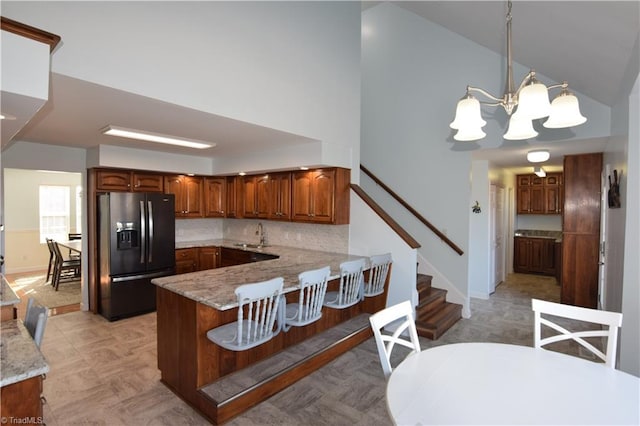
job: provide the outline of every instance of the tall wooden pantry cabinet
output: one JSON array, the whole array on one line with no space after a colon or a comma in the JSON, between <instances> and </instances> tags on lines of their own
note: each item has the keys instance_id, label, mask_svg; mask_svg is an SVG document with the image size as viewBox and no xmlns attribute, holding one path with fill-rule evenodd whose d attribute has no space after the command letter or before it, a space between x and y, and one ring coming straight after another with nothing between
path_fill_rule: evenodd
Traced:
<instances>
[{"instance_id":1,"label":"tall wooden pantry cabinet","mask_svg":"<svg viewBox=\"0 0 640 426\"><path fill-rule=\"evenodd\" d=\"M603 162L602 153L572 155L564 157L564 197L561 302L567 304L591 308L597 308L598 299L599 257L602 175Z\"/></svg>"}]
</instances>

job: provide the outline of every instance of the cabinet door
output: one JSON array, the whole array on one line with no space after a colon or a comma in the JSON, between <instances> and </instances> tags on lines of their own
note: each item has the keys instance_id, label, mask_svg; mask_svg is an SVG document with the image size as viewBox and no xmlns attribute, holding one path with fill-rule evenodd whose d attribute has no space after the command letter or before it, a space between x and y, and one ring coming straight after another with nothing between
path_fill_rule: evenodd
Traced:
<instances>
[{"instance_id":1,"label":"cabinet door","mask_svg":"<svg viewBox=\"0 0 640 426\"><path fill-rule=\"evenodd\" d=\"M530 186L530 205L529 214L544 214L546 210L545 205L545 195L544 188L541 184L540 186Z\"/></svg>"},{"instance_id":2,"label":"cabinet door","mask_svg":"<svg viewBox=\"0 0 640 426\"><path fill-rule=\"evenodd\" d=\"M527 238L516 237L514 241L514 271L517 272L524 273L529 272L529 259L530 257L529 242Z\"/></svg>"},{"instance_id":3,"label":"cabinet door","mask_svg":"<svg viewBox=\"0 0 640 426\"><path fill-rule=\"evenodd\" d=\"M264 176L256 177L256 181L255 185L256 191L256 199L255 204L258 218L268 218L269 214L270 206L270 187L269 189L270 181L270 177L267 175Z\"/></svg>"},{"instance_id":4,"label":"cabinet door","mask_svg":"<svg viewBox=\"0 0 640 426\"><path fill-rule=\"evenodd\" d=\"M293 174L292 187L292 216L294 220L301 221L310 221L312 212L312 189L313 177L311 172L296 172Z\"/></svg>"},{"instance_id":5,"label":"cabinet door","mask_svg":"<svg viewBox=\"0 0 640 426\"><path fill-rule=\"evenodd\" d=\"M240 216L238 213L238 195L240 183L238 177L233 176L231 177L226 177L226 212L225 217L231 218L235 218Z\"/></svg>"},{"instance_id":6,"label":"cabinet door","mask_svg":"<svg viewBox=\"0 0 640 426\"><path fill-rule=\"evenodd\" d=\"M269 185L270 199L269 219L280 220L291 220L291 173L271 175Z\"/></svg>"},{"instance_id":7,"label":"cabinet door","mask_svg":"<svg viewBox=\"0 0 640 426\"><path fill-rule=\"evenodd\" d=\"M531 190L528 186L526 187L518 187L517 194L517 214L527 214L530 212L531 198Z\"/></svg>"},{"instance_id":8,"label":"cabinet door","mask_svg":"<svg viewBox=\"0 0 640 426\"><path fill-rule=\"evenodd\" d=\"M240 205L241 209L240 210L241 217L250 218L257 217L256 192L257 192L256 185L256 181L254 177L250 176L244 176L242 180L241 196Z\"/></svg>"},{"instance_id":9,"label":"cabinet door","mask_svg":"<svg viewBox=\"0 0 640 426\"><path fill-rule=\"evenodd\" d=\"M335 174L335 170L328 170L326 171L319 171L313 172L312 197L312 216L314 222L331 223L334 217Z\"/></svg>"},{"instance_id":10,"label":"cabinet door","mask_svg":"<svg viewBox=\"0 0 640 426\"><path fill-rule=\"evenodd\" d=\"M133 190L135 192L163 192L163 176L158 174L147 174L143 173L133 172L132 176Z\"/></svg>"},{"instance_id":11,"label":"cabinet door","mask_svg":"<svg viewBox=\"0 0 640 426\"><path fill-rule=\"evenodd\" d=\"M184 194L182 182L182 176L166 176L164 182L164 192L168 194L174 194L175 198L175 213L176 217L183 217L185 214L185 209Z\"/></svg>"},{"instance_id":12,"label":"cabinet door","mask_svg":"<svg viewBox=\"0 0 640 426\"><path fill-rule=\"evenodd\" d=\"M187 176L183 178L183 194L184 194L183 198L185 210L185 217L203 217L203 178Z\"/></svg>"},{"instance_id":13,"label":"cabinet door","mask_svg":"<svg viewBox=\"0 0 640 426\"><path fill-rule=\"evenodd\" d=\"M528 271L541 273L544 269L545 261L545 239L534 238L528 239L529 247L530 261Z\"/></svg>"},{"instance_id":14,"label":"cabinet door","mask_svg":"<svg viewBox=\"0 0 640 426\"><path fill-rule=\"evenodd\" d=\"M217 268L219 266L220 248L212 246L210 247L200 247L198 259L199 259L198 266L198 270L204 270Z\"/></svg>"},{"instance_id":15,"label":"cabinet door","mask_svg":"<svg viewBox=\"0 0 640 426\"><path fill-rule=\"evenodd\" d=\"M545 214L559 214L562 212L561 207L561 186L546 186L545 189Z\"/></svg>"},{"instance_id":16,"label":"cabinet door","mask_svg":"<svg viewBox=\"0 0 640 426\"><path fill-rule=\"evenodd\" d=\"M98 170L96 173L96 187L98 190L109 191L131 191L131 174L129 171L115 170Z\"/></svg>"},{"instance_id":17,"label":"cabinet door","mask_svg":"<svg viewBox=\"0 0 640 426\"><path fill-rule=\"evenodd\" d=\"M227 202L226 191L226 177L218 177L214 178L204 178L204 217L225 217L225 210Z\"/></svg>"},{"instance_id":18,"label":"cabinet door","mask_svg":"<svg viewBox=\"0 0 640 426\"><path fill-rule=\"evenodd\" d=\"M176 270L176 274L181 274L186 273L193 272L197 271L198 267L198 248L188 248L184 249L175 249Z\"/></svg>"},{"instance_id":19,"label":"cabinet door","mask_svg":"<svg viewBox=\"0 0 640 426\"><path fill-rule=\"evenodd\" d=\"M269 175L263 176L246 176L242 179L241 202L242 209L241 210L242 217L251 218L267 218L269 214Z\"/></svg>"}]
</instances>

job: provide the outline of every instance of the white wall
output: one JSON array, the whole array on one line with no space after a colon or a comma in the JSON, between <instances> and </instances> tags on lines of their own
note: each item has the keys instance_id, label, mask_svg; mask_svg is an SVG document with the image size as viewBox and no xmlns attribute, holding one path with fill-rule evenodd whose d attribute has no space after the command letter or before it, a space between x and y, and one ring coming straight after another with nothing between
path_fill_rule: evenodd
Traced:
<instances>
[{"instance_id":1,"label":"white wall","mask_svg":"<svg viewBox=\"0 0 640 426\"><path fill-rule=\"evenodd\" d=\"M620 346L620 369L640 377L640 313L640 224L638 218L640 207L640 126L638 119L640 115L640 79L637 74L635 83L628 100L630 120L628 126L629 130L628 155L627 163L628 169L624 200L628 213L625 222L625 237L624 253L625 257L623 273L622 305L623 321Z\"/></svg>"},{"instance_id":2,"label":"white wall","mask_svg":"<svg viewBox=\"0 0 640 426\"><path fill-rule=\"evenodd\" d=\"M492 240L491 231L491 214L489 170L489 162L485 160L476 160L472 162L471 177L471 195L468 212L469 230L469 296L488 300L491 290L490 282L492 263L490 244ZM471 208L477 200L481 208L481 213L473 213Z\"/></svg>"},{"instance_id":3,"label":"white wall","mask_svg":"<svg viewBox=\"0 0 640 426\"><path fill-rule=\"evenodd\" d=\"M349 243L349 253L368 256L391 252L393 261L387 300L387 306L391 306L406 300L411 300L414 307L419 303L416 288L416 249L411 248L355 193L351 191L351 219Z\"/></svg>"},{"instance_id":4,"label":"white wall","mask_svg":"<svg viewBox=\"0 0 640 426\"><path fill-rule=\"evenodd\" d=\"M464 256L458 256L392 201L374 197L397 220L423 245L420 252L464 294L468 294L469 281L473 277L470 252L474 245L488 247L489 240L478 242L469 238L488 238L470 230L469 203L473 202L469 180L471 169L471 153L476 150L506 146L502 136L506 129L507 114L489 109L485 113L487 137L477 142L456 142L448 125L453 119L456 104L469 84L481 87L495 94L501 94L504 88L504 60L502 56L448 30L388 2L363 11L362 70L362 138L361 151L362 163L466 252ZM537 140L564 140L608 136L610 129L610 108L578 93L584 114L590 117L588 122L574 129L539 129L539 137L529 142L534 146ZM518 81L530 70L514 62L514 76ZM363 179L363 188L370 193L375 192L375 185ZM544 83L552 83L544 76L538 76Z\"/></svg>"},{"instance_id":5,"label":"white wall","mask_svg":"<svg viewBox=\"0 0 640 426\"><path fill-rule=\"evenodd\" d=\"M245 2L223 1L191 2L53 2L3 2L2 15L60 35L64 41L51 60L53 72L222 116L309 137L347 150L351 155L349 168L357 169L359 162L360 118L360 2ZM258 170L270 153L266 152L246 169Z\"/></svg>"}]
</instances>

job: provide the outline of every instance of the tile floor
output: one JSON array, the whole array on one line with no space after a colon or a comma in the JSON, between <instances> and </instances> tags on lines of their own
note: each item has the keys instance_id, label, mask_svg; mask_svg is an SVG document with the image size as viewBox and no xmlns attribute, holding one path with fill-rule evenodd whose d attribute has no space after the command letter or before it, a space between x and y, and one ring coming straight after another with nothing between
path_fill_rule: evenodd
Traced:
<instances>
[{"instance_id":1,"label":"tile floor","mask_svg":"<svg viewBox=\"0 0 640 426\"><path fill-rule=\"evenodd\" d=\"M154 313L110 323L100 316L85 312L74 312L50 317L41 349L50 365L50 371L44 383L44 394L47 400L44 413L46 423L51 426L83 424L100 425L205 425L209 423L163 385L156 364L156 317ZM385 409L385 383L373 337L314 373L231 421L228 425L387 425L392 423ZM437 342L421 338L422 349L437 345L466 341L486 341L533 345L533 316L530 305L530 297L559 301L559 288L553 278L514 274L509 277L489 300L472 299L472 319L462 319Z\"/></svg>"}]
</instances>

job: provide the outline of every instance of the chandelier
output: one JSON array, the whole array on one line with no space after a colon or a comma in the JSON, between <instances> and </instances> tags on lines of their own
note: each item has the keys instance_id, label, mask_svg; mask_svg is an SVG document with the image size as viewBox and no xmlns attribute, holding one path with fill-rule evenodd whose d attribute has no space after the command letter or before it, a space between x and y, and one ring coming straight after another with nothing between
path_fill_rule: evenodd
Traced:
<instances>
[{"instance_id":1,"label":"chandelier","mask_svg":"<svg viewBox=\"0 0 640 426\"><path fill-rule=\"evenodd\" d=\"M563 128L575 126L583 123L587 120L580 112L577 97L568 90L568 84L565 80L560 84L551 85L547 87L536 79L536 74L533 69L524 77L517 90L514 90L511 49L511 12L512 2L508 0L508 11L506 17L507 41L507 78L505 92L501 99L480 88L467 85L465 96L458 102L454 120L449 126L457 131L453 139L460 141L472 141L481 139L486 136L482 129L486 124L481 115L481 103L490 106L502 106L510 118L507 132L502 137L509 140L522 140L532 138L538 135L533 126L532 120L549 117L542 125L547 128ZM560 89L559 93L550 104L549 100L549 93L550 89ZM491 100L480 102L473 96L472 92L478 93Z\"/></svg>"}]
</instances>

